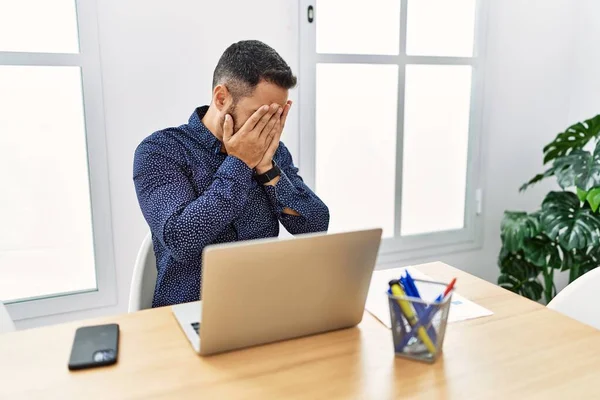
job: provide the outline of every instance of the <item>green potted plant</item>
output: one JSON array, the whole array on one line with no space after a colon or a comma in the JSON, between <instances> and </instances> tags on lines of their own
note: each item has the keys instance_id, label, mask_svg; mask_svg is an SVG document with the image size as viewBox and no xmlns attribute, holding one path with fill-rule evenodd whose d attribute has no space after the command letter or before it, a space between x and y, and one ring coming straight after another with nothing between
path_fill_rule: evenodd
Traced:
<instances>
[{"instance_id":1,"label":"green potted plant","mask_svg":"<svg viewBox=\"0 0 600 400\"><path fill-rule=\"evenodd\" d=\"M536 301L543 299L547 304L556 294L554 279L555 271L569 271L569 283L600 264L600 114L592 118L569 127L565 132L559 133L551 143L544 147L544 165L550 165L546 171L537 175L521 187L520 192L546 178L555 177L562 190L548 193L542 203L541 209L535 212L506 211L501 224L502 247L498 259L499 270L498 285Z\"/></svg>"}]
</instances>

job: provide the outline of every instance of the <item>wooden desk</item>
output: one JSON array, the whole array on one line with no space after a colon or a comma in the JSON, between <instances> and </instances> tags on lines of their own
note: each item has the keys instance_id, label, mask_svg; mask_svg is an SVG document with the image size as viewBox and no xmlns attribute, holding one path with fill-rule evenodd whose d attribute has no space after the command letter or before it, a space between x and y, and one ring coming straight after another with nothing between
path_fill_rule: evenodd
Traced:
<instances>
[{"instance_id":1,"label":"wooden desk","mask_svg":"<svg viewBox=\"0 0 600 400\"><path fill-rule=\"evenodd\" d=\"M417 268L437 279L449 281L452 276L458 276L457 286L460 293L493 311L495 316L448 325L443 357L433 366L394 357L390 331L366 313L363 322L355 328L204 358L197 356L180 330L169 308L150 310L137 313L18 332L0 336L0 399L189 399L380 399L396 398L441 399L518 398L563 399L600 398L600 332L479 279L440 263L432 263ZM67 371L67 362L75 329L80 325L116 322L121 325L120 360L117 366L73 373Z\"/></svg>"}]
</instances>

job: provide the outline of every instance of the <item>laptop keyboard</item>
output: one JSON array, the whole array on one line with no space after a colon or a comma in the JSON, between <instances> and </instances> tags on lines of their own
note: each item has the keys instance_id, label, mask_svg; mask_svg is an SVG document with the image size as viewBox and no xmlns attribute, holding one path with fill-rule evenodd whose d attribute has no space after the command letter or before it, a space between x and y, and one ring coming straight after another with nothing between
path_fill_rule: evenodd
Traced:
<instances>
[{"instance_id":1,"label":"laptop keyboard","mask_svg":"<svg viewBox=\"0 0 600 400\"><path fill-rule=\"evenodd\" d=\"M196 333L199 335L199 333L200 323L198 322L193 322L195 323L191 323L191 325Z\"/></svg>"}]
</instances>

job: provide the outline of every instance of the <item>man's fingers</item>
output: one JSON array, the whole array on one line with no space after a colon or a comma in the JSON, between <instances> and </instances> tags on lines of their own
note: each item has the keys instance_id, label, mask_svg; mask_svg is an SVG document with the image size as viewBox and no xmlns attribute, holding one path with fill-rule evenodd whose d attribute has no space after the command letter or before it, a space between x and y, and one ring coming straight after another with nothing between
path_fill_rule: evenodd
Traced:
<instances>
[{"instance_id":1,"label":"man's fingers","mask_svg":"<svg viewBox=\"0 0 600 400\"><path fill-rule=\"evenodd\" d=\"M273 115L267 124L264 128L262 132L263 136L265 134L271 137L275 134L275 130L274 129L279 122L281 117L282 111L281 107L280 107L277 112Z\"/></svg>"},{"instance_id":2,"label":"man's fingers","mask_svg":"<svg viewBox=\"0 0 600 400\"><path fill-rule=\"evenodd\" d=\"M228 142L231 138L233 134L233 123L232 118L228 113L225 117L225 119L223 129L223 141Z\"/></svg>"},{"instance_id":3,"label":"man's fingers","mask_svg":"<svg viewBox=\"0 0 600 400\"><path fill-rule=\"evenodd\" d=\"M291 108L292 102L290 101L288 101L284 108L283 113L281 118L281 122L282 130L285 125L286 120L288 115Z\"/></svg>"},{"instance_id":4,"label":"man's fingers","mask_svg":"<svg viewBox=\"0 0 600 400\"><path fill-rule=\"evenodd\" d=\"M270 156L271 157L273 157L276 151L279 146L279 144L281 136L281 131L280 129L276 129L274 130L274 134L270 139L270 143L268 147L267 152Z\"/></svg>"},{"instance_id":5,"label":"man's fingers","mask_svg":"<svg viewBox=\"0 0 600 400\"><path fill-rule=\"evenodd\" d=\"M269 106L265 105L264 105L257 110L246 122L243 127L244 128L248 131L250 131L254 129L258 122L262 120L262 119L265 115L270 110Z\"/></svg>"},{"instance_id":6,"label":"man's fingers","mask_svg":"<svg viewBox=\"0 0 600 400\"><path fill-rule=\"evenodd\" d=\"M282 131L281 129L277 129L276 128L275 133L272 138L272 145L271 143L272 152L274 153L277 148L279 144L280 138L281 140Z\"/></svg>"},{"instance_id":7,"label":"man's fingers","mask_svg":"<svg viewBox=\"0 0 600 400\"><path fill-rule=\"evenodd\" d=\"M279 107L275 104L274 104L269 107L269 111L265 114L263 116L260 120L256 125L254 129L258 135L262 135L260 134L265 130L265 126L269 123L271 119L276 112L278 108Z\"/></svg>"}]
</instances>

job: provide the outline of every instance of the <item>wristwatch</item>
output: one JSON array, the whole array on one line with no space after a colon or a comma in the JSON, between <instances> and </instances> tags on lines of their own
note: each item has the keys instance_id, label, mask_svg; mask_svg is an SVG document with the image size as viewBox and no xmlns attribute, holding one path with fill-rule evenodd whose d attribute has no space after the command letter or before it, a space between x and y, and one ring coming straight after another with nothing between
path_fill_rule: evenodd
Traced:
<instances>
[{"instance_id":1,"label":"wristwatch","mask_svg":"<svg viewBox=\"0 0 600 400\"><path fill-rule=\"evenodd\" d=\"M276 164L274 160L271 162L273 163L273 167L269 170L266 172L262 174L258 174L255 172L253 176L256 181L260 184L263 185L269 182L277 177L281 175L281 171L277 164Z\"/></svg>"}]
</instances>

